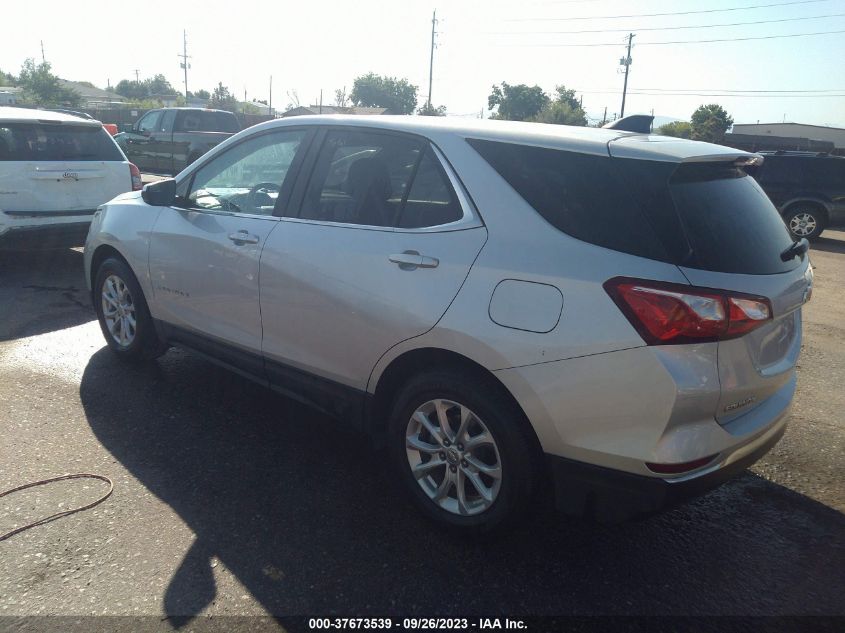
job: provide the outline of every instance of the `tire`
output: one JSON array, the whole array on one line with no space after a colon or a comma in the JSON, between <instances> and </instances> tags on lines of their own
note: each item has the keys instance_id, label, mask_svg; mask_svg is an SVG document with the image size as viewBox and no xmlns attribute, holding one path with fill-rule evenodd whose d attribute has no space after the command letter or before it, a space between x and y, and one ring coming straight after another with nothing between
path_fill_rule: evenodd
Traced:
<instances>
[{"instance_id":1,"label":"tire","mask_svg":"<svg viewBox=\"0 0 845 633\"><path fill-rule=\"evenodd\" d=\"M391 460L404 486L419 509L439 525L465 532L488 532L512 522L520 517L532 495L541 457L530 437L521 411L504 393L487 379L463 371L441 370L421 374L411 379L396 396L389 420L388 441ZM467 414L470 424L463 438L468 443L465 447L459 436L461 417ZM450 437L444 438L440 415L445 412ZM492 436L493 444L478 443L484 432ZM487 491L486 499L472 481L478 481ZM417 478L411 470L416 467L425 474ZM428 420L430 427L420 423L420 413ZM459 484L464 486L463 495L459 494Z\"/></svg>"},{"instance_id":2,"label":"tire","mask_svg":"<svg viewBox=\"0 0 845 633\"><path fill-rule=\"evenodd\" d=\"M95 278L93 296L93 301L103 335L110 349L122 360L135 363L152 360L166 352L167 346L159 339L140 285L128 265L120 259L111 257L103 261L100 265ZM130 324L133 316L135 322L134 327Z\"/></svg>"},{"instance_id":3,"label":"tire","mask_svg":"<svg viewBox=\"0 0 845 633\"><path fill-rule=\"evenodd\" d=\"M826 226L827 221L823 210L818 205L807 203L798 203L789 208L783 217L791 236L796 239L805 238L811 241L816 240L821 234Z\"/></svg>"}]
</instances>

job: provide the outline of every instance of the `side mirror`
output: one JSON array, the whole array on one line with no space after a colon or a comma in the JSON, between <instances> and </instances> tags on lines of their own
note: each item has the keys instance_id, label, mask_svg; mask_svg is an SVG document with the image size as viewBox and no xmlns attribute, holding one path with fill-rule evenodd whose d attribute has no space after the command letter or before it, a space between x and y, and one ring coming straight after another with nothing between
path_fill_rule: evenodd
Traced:
<instances>
[{"instance_id":1,"label":"side mirror","mask_svg":"<svg viewBox=\"0 0 845 633\"><path fill-rule=\"evenodd\" d=\"M167 179L144 185L142 192L142 197L145 202L152 206L169 206L175 203L176 195L176 183L175 179Z\"/></svg>"}]
</instances>

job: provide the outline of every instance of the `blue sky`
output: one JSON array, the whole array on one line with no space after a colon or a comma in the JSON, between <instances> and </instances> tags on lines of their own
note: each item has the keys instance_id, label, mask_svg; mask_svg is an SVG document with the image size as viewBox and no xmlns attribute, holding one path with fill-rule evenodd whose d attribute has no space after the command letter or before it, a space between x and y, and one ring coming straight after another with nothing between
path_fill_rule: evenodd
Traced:
<instances>
[{"instance_id":1,"label":"blue sky","mask_svg":"<svg viewBox=\"0 0 845 633\"><path fill-rule=\"evenodd\" d=\"M189 54L193 55L188 87L211 89L220 80L240 97L267 99L272 74L274 106L285 107L295 92L301 103L316 102L322 88L324 103L331 103L335 88L350 87L355 76L370 71L407 78L420 87L421 103L427 94L431 11L437 8L439 21L432 96L435 104L445 104L452 115L477 116L485 106L491 85L498 82L538 84L550 92L557 83L577 89L591 118L619 111L623 76L617 73L627 31L636 33L626 113L647 112L686 119L700 103L721 103L738 123L788 121L845 127L845 95L845 81L845 33L763 40L655 45L651 42L752 37L845 30L844 0L823 0L754 9L680 15L616 18L611 16L722 9L788 2L784 0L565 0L486 1L322 0L317 3L243 1L103 3L78 0L72 3L41 0L34 20L33 5L17 0L5 0L0 69L17 71L26 57L40 58L40 42L43 38L47 57L60 76L103 85L134 76L137 67L143 77L163 72L177 89L183 88L179 59L183 27L188 31ZM702 26L755 21L768 23L704 28ZM724 91L762 91L726 96ZM572 44L610 44L606 46L579 47ZM697 27L667 30L646 30L666 27ZM806 97L806 91L829 91Z\"/></svg>"}]
</instances>

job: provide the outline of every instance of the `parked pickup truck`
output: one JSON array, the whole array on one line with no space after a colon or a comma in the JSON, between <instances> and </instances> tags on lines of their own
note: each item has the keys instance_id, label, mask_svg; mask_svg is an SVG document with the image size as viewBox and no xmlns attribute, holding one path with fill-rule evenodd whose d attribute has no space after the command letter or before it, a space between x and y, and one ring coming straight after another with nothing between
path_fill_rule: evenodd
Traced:
<instances>
[{"instance_id":1,"label":"parked pickup truck","mask_svg":"<svg viewBox=\"0 0 845 633\"><path fill-rule=\"evenodd\" d=\"M219 110L195 108L162 108L149 111L136 122L130 131L115 135L115 139L130 161L137 165L142 172L175 175L210 149L240 130L237 119L231 112Z\"/></svg>"}]
</instances>

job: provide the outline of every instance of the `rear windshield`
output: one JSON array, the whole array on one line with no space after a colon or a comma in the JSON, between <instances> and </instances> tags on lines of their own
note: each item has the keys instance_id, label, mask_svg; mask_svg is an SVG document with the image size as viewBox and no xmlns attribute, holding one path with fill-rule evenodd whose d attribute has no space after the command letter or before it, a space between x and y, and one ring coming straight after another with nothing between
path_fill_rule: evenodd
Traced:
<instances>
[{"instance_id":1,"label":"rear windshield","mask_svg":"<svg viewBox=\"0 0 845 633\"><path fill-rule=\"evenodd\" d=\"M754 180L728 163L702 163L679 166L675 163L611 158L515 144L468 139L470 143L535 210L554 227L580 240L615 250L688 267L720 272L755 274L768 274L789 271L799 264L798 259L782 262L779 255L792 241L784 224L774 207Z\"/></svg>"},{"instance_id":2,"label":"rear windshield","mask_svg":"<svg viewBox=\"0 0 845 633\"><path fill-rule=\"evenodd\" d=\"M770 274L792 270L800 261L796 258L783 262L779 256L792 242L786 226L766 195L753 178L733 166L703 163L684 165L675 172L670 181L669 186L675 209L680 217L691 249L691 266L720 272L759 274Z\"/></svg>"},{"instance_id":3,"label":"rear windshield","mask_svg":"<svg viewBox=\"0 0 845 633\"><path fill-rule=\"evenodd\" d=\"M236 117L232 114L227 112L209 111L203 111L182 111L178 113L175 131L194 131L235 133L239 131L239 126Z\"/></svg>"},{"instance_id":4,"label":"rear windshield","mask_svg":"<svg viewBox=\"0 0 845 633\"><path fill-rule=\"evenodd\" d=\"M0 123L0 161L124 161L125 158L109 134L100 126L90 126L38 123Z\"/></svg>"}]
</instances>

